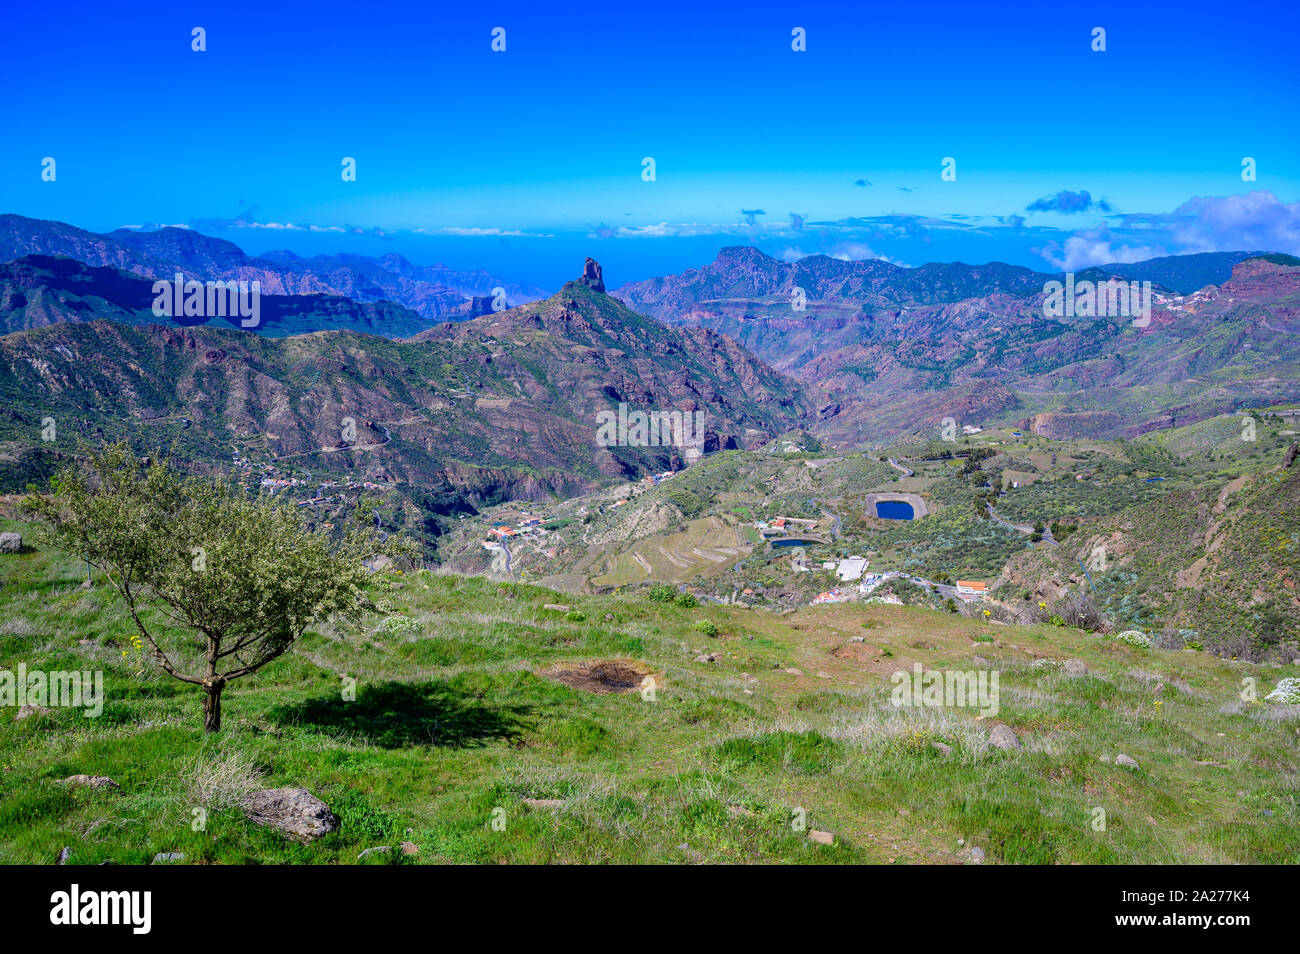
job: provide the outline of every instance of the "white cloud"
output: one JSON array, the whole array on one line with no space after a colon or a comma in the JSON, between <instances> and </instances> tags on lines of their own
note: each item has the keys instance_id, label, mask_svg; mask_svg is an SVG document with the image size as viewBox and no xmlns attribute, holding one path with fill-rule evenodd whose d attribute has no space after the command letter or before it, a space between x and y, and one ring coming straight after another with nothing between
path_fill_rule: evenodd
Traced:
<instances>
[{"instance_id":1,"label":"white cloud","mask_svg":"<svg viewBox=\"0 0 1300 954\"><path fill-rule=\"evenodd\" d=\"M1221 197L1194 197L1173 212L1173 235L1184 251L1266 251L1300 254L1300 202L1284 204L1269 190L1258 190L1246 194Z\"/></svg>"},{"instance_id":2,"label":"white cloud","mask_svg":"<svg viewBox=\"0 0 1300 954\"><path fill-rule=\"evenodd\" d=\"M1114 245L1112 237L1107 226L1103 225L1098 228L1076 232L1065 240L1063 249L1058 243L1052 242L1039 251L1040 255L1055 268L1062 271L1070 271L1110 263L1128 263L1141 261L1166 254L1165 250L1158 246L1142 246Z\"/></svg>"},{"instance_id":3,"label":"white cloud","mask_svg":"<svg viewBox=\"0 0 1300 954\"><path fill-rule=\"evenodd\" d=\"M476 227L459 227L447 226L445 227L432 227L418 228L413 231L418 234L435 235L445 235L473 237L551 237L545 233L531 233L515 229L486 228Z\"/></svg>"}]
</instances>

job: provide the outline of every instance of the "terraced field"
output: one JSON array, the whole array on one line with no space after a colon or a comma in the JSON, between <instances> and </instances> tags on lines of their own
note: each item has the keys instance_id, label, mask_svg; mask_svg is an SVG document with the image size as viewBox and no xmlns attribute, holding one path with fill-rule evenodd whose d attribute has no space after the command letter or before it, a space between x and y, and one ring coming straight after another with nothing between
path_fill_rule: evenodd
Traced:
<instances>
[{"instance_id":1,"label":"terraced field","mask_svg":"<svg viewBox=\"0 0 1300 954\"><path fill-rule=\"evenodd\" d=\"M708 576L726 569L752 552L753 548L742 527L731 517L724 515L690 520L685 530L653 535L637 542L626 549L603 558L603 572L591 575L591 583L598 586L619 586L631 583L656 582L684 582L698 576ZM602 559L594 564L600 567Z\"/></svg>"}]
</instances>

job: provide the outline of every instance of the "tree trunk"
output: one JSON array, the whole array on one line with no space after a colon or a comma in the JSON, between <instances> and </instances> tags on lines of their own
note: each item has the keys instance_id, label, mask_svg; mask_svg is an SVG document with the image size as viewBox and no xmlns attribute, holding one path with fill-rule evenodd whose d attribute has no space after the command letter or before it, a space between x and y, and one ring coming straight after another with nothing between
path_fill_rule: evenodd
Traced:
<instances>
[{"instance_id":1,"label":"tree trunk","mask_svg":"<svg viewBox=\"0 0 1300 954\"><path fill-rule=\"evenodd\" d=\"M221 722L221 695L224 687L223 683L210 683L205 685L206 693L203 706L205 731L212 733L219 731Z\"/></svg>"}]
</instances>

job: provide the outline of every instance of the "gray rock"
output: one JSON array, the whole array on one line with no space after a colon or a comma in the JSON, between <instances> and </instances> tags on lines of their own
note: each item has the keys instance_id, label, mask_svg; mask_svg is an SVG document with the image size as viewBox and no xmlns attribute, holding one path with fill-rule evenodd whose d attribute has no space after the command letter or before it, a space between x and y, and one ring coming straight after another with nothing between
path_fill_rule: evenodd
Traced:
<instances>
[{"instance_id":1,"label":"gray rock","mask_svg":"<svg viewBox=\"0 0 1300 954\"><path fill-rule=\"evenodd\" d=\"M989 743L1003 750L1018 750L1021 746L1015 733L1008 725L1000 724L991 729L989 735Z\"/></svg>"},{"instance_id":2,"label":"gray rock","mask_svg":"<svg viewBox=\"0 0 1300 954\"><path fill-rule=\"evenodd\" d=\"M58 865L65 865L71 856L71 849L69 846L65 846L60 852L58 858Z\"/></svg>"},{"instance_id":3,"label":"gray rock","mask_svg":"<svg viewBox=\"0 0 1300 954\"><path fill-rule=\"evenodd\" d=\"M153 858L150 864L169 864L183 861L185 857L184 853L176 852L159 852Z\"/></svg>"},{"instance_id":4,"label":"gray rock","mask_svg":"<svg viewBox=\"0 0 1300 954\"><path fill-rule=\"evenodd\" d=\"M1116 756L1115 763L1119 765L1131 768L1139 768L1139 764L1132 758L1126 754L1122 753Z\"/></svg>"},{"instance_id":5,"label":"gray rock","mask_svg":"<svg viewBox=\"0 0 1300 954\"><path fill-rule=\"evenodd\" d=\"M971 859L974 864L981 865L984 863L985 857L985 851L976 845L971 848Z\"/></svg>"},{"instance_id":6,"label":"gray rock","mask_svg":"<svg viewBox=\"0 0 1300 954\"><path fill-rule=\"evenodd\" d=\"M1063 667L1064 671L1071 675L1087 675L1089 671L1087 666L1082 660L1076 659L1069 659L1064 662Z\"/></svg>"},{"instance_id":7,"label":"gray rock","mask_svg":"<svg viewBox=\"0 0 1300 954\"><path fill-rule=\"evenodd\" d=\"M4 532L0 534L0 553L20 553L23 548L23 540L21 534L14 532Z\"/></svg>"},{"instance_id":8,"label":"gray rock","mask_svg":"<svg viewBox=\"0 0 1300 954\"><path fill-rule=\"evenodd\" d=\"M338 827L338 822L325 803L302 788L287 787L254 792L243 798L242 805L248 818L254 823L279 830L288 838L305 843L327 834Z\"/></svg>"},{"instance_id":9,"label":"gray rock","mask_svg":"<svg viewBox=\"0 0 1300 954\"><path fill-rule=\"evenodd\" d=\"M110 788L119 789L119 784L108 776L91 776L83 774L76 774L63 779L63 783L75 787L85 786L94 789Z\"/></svg>"},{"instance_id":10,"label":"gray rock","mask_svg":"<svg viewBox=\"0 0 1300 954\"><path fill-rule=\"evenodd\" d=\"M945 743L937 741L932 742L932 747L942 755L947 756L953 754L953 748Z\"/></svg>"}]
</instances>

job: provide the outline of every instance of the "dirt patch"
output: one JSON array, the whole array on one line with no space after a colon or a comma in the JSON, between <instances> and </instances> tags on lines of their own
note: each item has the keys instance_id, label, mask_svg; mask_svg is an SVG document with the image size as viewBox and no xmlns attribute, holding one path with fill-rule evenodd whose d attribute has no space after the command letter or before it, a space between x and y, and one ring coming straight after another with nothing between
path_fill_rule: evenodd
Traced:
<instances>
[{"instance_id":1,"label":"dirt patch","mask_svg":"<svg viewBox=\"0 0 1300 954\"><path fill-rule=\"evenodd\" d=\"M626 693L640 690L647 677L653 674L650 668L638 662L625 660L600 660L595 662L558 664L542 673L545 677L577 689L595 693ZM662 686L662 679L655 676L656 687Z\"/></svg>"},{"instance_id":2,"label":"dirt patch","mask_svg":"<svg viewBox=\"0 0 1300 954\"><path fill-rule=\"evenodd\" d=\"M836 658L860 661L873 661L881 656L881 651L878 647L865 643L849 643L834 648L830 654Z\"/></svg>"}]
</instances>

